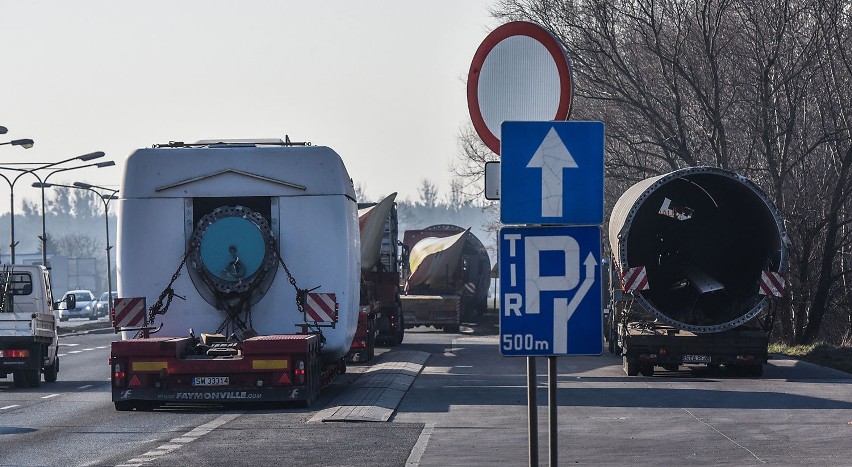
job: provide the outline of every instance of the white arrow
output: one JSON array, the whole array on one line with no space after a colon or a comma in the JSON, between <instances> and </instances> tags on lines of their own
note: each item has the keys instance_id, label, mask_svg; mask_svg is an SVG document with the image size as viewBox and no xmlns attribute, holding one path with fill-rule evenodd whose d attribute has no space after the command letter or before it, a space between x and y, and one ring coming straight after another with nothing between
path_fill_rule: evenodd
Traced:
<instances>
[{"instance_id":1,"label":"white arrow","mask_svg":"<svg viewBox=\"0 0 852 467\"><path fill-rule=\"evenodd\" d=\"M552 127L529 162L526 168L542 168L542 217L563 217L563 168L578 168L578 165L554 128Z\"/></svg>"},{"instance_id":2,"label":"white arrow","mask_svg":"<svg viewBox=\"0 0 852 467\"><path fill-rule=\"evenodd\" d=\"M579 305L595 281L595 268L598 264L593 256L590 252L584 262L585 268L585 278L569 304L566 298L554 299L554 335L553 339L554 345L554 354L567 354L567 346L568 322Z\"/></svg>"}]
</instances>

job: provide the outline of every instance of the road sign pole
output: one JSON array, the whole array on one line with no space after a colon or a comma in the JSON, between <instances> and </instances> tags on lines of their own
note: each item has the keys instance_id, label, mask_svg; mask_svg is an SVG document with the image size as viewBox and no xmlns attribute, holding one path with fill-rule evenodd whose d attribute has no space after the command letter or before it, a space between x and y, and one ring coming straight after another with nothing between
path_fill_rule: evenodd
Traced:
<instances>
[{"instance_id":1,"label":"road sign pole","mask_svg":"<svg viewBox=\"0 0 852 467\"><path fill-rule=\"evenodd\" d=\"M528 415L529 454L529 462L531 467L539 465L538 450L538 409L536 389L537 389L537 374L535 357L527 357Z\"/></svg>"},{"instance_id":2,"label":"road sign pole","mask_svg":"<svg viewBox=\"0 0 852 467\"><path fill-rule=\"evenodd\" d=\"M549 387L548 394L549 416L549 466L558 466L557 427L557 381L557 357L553 356L548 356L548 371Z\"/></svg>"}]
</instances>

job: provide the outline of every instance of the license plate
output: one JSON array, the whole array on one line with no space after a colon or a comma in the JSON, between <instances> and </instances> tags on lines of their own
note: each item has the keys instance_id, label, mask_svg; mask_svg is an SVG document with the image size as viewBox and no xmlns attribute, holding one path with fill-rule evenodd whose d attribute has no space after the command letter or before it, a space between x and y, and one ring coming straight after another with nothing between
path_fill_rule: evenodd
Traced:
<instances>
[{"instance_id":1,"label":"license plate","mask_svg":"<svg viewBox=\"0 0 852 467\"><path fill-rule=\"evenodd\" d=\"M683 363L711 363L711 357L707 355L684 355L682 359Z\"/></svg>"},{"instance_id":2,"label":"license plate","mask_svg":"<svg viewBox=\"0 0 852 467\"><path fill-rule=\"evenodd\" d=\"M194 386L225 386L229 385L229 377L221 377L219 376L215 377L211 377L194 377L192 384Z\"/></svg>"}]
</instances>

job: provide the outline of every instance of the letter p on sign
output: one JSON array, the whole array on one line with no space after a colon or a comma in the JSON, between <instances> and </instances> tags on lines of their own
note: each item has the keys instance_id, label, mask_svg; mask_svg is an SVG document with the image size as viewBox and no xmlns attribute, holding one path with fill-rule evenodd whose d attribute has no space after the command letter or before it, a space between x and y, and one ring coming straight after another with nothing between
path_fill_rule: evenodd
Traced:
<instances>
[{"instance_id":1,"label":"letter p on sign","mask_svg":"<svg viewBox=\"0 0 852 467\"><path fill-rule=\"evenodd\" d=\"M536 314L540 313L541 292L560 291L566 291L574 289L579 284L580 268L580 248L578 242L571 236L528 236L524 239L525 257L525 269L526 273L525 282L526 314Z\"/></svg>"}]
</instances>

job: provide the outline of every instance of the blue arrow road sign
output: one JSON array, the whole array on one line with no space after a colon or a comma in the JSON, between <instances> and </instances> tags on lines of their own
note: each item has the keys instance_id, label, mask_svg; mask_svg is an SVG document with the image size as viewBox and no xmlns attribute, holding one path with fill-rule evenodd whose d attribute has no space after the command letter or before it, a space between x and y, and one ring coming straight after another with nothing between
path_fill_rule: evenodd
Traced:
<instances>
[{"instance_id":1,"label":"blue arrow road sign","mask_svg":"<svg viewBox=\"0 0 852 467\"><path fill-rule=\"evenodd\" d=\"M502 356L520 356L601 355L603 347L601 270L601 232L599 226L537 226L533 227L505 227L500 230L500 345Z\"/></svg>"},{"instance_id":2,"label":"blue arrow road sign","mask_svg":"<svg viewBox=\"0 0 852 467\"><path fill-rule=\"evenodd\" d=\"M506 224L557 224L598 225L603 223L604 135L604 122L580 122L576 121L560 122L545 121L541 122L503 122L501 129L501 221Z\"/></svg>"}]
</instances>

